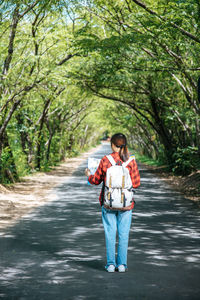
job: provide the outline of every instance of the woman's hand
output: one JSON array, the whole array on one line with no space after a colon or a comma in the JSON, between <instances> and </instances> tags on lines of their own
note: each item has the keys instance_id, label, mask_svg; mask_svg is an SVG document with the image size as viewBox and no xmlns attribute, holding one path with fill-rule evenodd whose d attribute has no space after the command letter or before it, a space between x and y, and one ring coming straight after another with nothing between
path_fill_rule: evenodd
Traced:
<instances>
[{"instance_id":1,"label":"woman's hand","mask_svg":"<svg viewBox=\"0 0 200 300\"><path fill-rule=\"evenodd\" d=\"M91 173L89 169L87 167L85 170L85 174L88 178L91 174Z\"/></svg>"}]
</instances>

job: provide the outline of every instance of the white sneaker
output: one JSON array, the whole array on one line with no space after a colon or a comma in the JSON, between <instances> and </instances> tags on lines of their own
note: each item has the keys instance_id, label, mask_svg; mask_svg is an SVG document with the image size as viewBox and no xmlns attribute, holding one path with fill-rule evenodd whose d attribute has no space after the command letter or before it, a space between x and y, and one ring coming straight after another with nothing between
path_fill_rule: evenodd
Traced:
<instances>
[{"instance_id":1,"label":"white sneaker","mask_svg":"<svg viewBox=\"0 0 200 300\"><path fill-rule=\"evenodd\" d=\"M115 266L113 265L109 265L107 269L107 272L115 272Z\"/></svg>"},{"instance_id":2,"label":"white sneaker","mask_svg":"<svg viewBox=\"0 0 200 300\"><path fill-rule=\"evenodd\" d=\"M123 265L119 265L118 268L118 272L125 272L126 270L125 266Z\"/></svg>"}]
</instances>

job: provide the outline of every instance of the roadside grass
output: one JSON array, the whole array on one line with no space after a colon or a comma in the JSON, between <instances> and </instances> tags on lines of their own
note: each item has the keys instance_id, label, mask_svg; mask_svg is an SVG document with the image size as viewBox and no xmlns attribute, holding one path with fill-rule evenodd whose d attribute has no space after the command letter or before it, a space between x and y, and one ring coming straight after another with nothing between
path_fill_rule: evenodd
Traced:
<instances>
[{"instance_id":1,"label":"roadside grass","mask_svg":"<svg viewBox=\"0 0 200 300\"><path fill-rule=\"evenodd\" d=\"M150 158L146 156L133 151L131 151L135 156L137 161L140 163L144 164L147 168L149 167L152 171L153 172L165 179L177 190L183 194L184 194L184 196L198 204L198 207L200 207L200 171L198 170L193 172L188 175L177 175L173 173L173 170L169 170L169 166L166 165L161 161Z\"/></svg>"},{"instance_id":2,"label":"roadside grass","mask_svg":"<svg viewBox=\"0 0 200 300\"><path fill-rule=\"evenodd\" d=\"M142 155L136 152L134 154L136 158L136 160L140 162L141 163L143 163L150 166L162 167L166 167L166 168L168 167L161 162L161 161L153 159L154 158L149 158L148 156Z\"/></svg>"}]
</instances>

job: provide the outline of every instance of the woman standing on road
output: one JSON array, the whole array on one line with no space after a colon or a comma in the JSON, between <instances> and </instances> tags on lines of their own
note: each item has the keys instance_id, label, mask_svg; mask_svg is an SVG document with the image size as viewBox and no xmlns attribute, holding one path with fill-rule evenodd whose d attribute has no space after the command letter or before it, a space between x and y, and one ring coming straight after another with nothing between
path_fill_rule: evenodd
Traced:
<instances>
[{"instance_id":1,"label":"woman standing on road","mask_svg":"<svg viewBox=\"0 0 200 300\"><path fill-rule=\"evenodd\" d=\"M127 206L119 208L113 208L112 205L108 205L105 203L105 197L103 189L102 190L99 198L102 209L102 219L105 233L106 247L107 261L106 270L109 272L114 272L116 269L120 272L125 272L127 268L127 255L129 235L130 228L131 224L132 214L132 210L134 206L134 201ZM98 185L102 182L106 183L106 178L107 170L113 165L112 161L117 165L121 165L126 162L126 168L128 169L133 188L137 188L140 184L140 177L138 169L136 162L134 158L129 158L129 154L127 146L127 141L126 136L120 133L114 134L111 139L111 147L113 152L108 156L104 156L101 160L99 165L94 175L91 175L89 169L86 169L85 172L86 176L88 176L88 180L91 184ZM115 254L116 234L118 231L118 249L117 258L115 261Z\"/></svg>"}]
</instances>

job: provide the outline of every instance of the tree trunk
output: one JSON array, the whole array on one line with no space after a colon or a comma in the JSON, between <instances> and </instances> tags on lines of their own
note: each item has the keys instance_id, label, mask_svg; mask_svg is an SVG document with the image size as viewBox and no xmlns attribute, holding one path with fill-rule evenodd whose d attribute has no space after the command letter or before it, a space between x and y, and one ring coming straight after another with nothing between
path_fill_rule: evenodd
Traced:
<instances>
[{"instance_id":1,"label":"tree trunk","mask_svg":"<svg viewBox=\"0 0 200 300\"><path fill-rule=\"evenodd\" d=\"M51 132L49 136L49 138L47 142L47 147L46 156L46 160L49 161L50 153L51 144L53 136L54 136L55 132Z\"/></svg>"},{"instance_id":2,"label":"tree trunk","mask_svg":"<svg viewBox=\"0 0 200 300\"><path fill-rule=\"evenodd\" d=\"M9 144L9 140L6 132L4 132L4 134L1 140L0 141L0 178L0 182L12 182L12 183L19 179L17 172L17 170L14 159L13 155L12 150ZM2 155L3 149L6 149L7 153L9 153L9 156L7 157L6 158L9 163L8 167L5 161L5 168L2 167L3 164L4 166L4 161L2 161Z\"/></svg>"},{"instance_id":3,"label":"tree trunk","mask_svg":"<svg viewBox=\"0 0 200 300\"><path fill-rule=\"evenodd\" d=\"M164 124L159 112L160 111L160 107L158 107L158 104L153 92L152 82L149 79L149 89L150 91L149 98L151 105L155 122L155 126L156 126L158 130L157 131L163 144L164 145L166 154L169 160L171 160L171 153L173 152L173 148L176 146L173 143L173 141L165 125Z\"/></svg>"},{"instance_id":4,"label":"tree trunk","mask_svg":"<svg viewBox=\"0 0 200 300\"><path fill-rule=\"evenodd\" d=\"M7 73L8 69L9 69L13 54L14 48L14 41L15 39L17 26L20 19L19 10L19 5L18 3L15 9L13 14L13 18L11 28L10 35L9 39L8 52L7 56L4 62L4 65L2 73L3 75Z\"/></svg>"},{"instance_id":5,"label":"tree trunk","mask_svg":"<svg viewBox=\"0 0 200 300\"><path fill-rule=\"evenodd\" d=\"M27 130L22 130L21 128L20 132L20 136L22 148L23 151L26 156L27 164L30 168L33 168L32 164L33 152L33 147L32 142L28 134ZM17 122L20 128L21 127L25 124L24 123L23 114L17 114L16 117Z\"/></svg>"},{"instance_id":6,"label":"tree trunk","mask_svg":"<svg viewBox=\"0 0 200 300\"><path fill-rule=\"evenodd\" d=\"M45 104L44 108L39 120L39 127L37 139L37 143L36 158L36 167L39 171L41 167L41 152L42 136L42 131L45 120L46 115L48 111L51 100L49 99L48 99Z\"/></svg>"},{"instance_id":7,"label":"tree trunk","mask_svg":"<svg viewBox=\"0 0 200 300\"><path fill-rule=\"evenodd\" d=\"M196 144L198 148L198 153L200 156L200 121L198 117L197 116L195 124L196 126Z\"/></svg>"},{"instance_id":8,"label":"tree trunk","mask_svg":"<svg viewBox=\"0 0 200 300\"><path fill-rule=\"evenodd\" d=\"M138 121L139 123L139 125L142 129L148 141L152 146L154 150L157 157L159 156L159 150L156 144L152 139L152 137L149 132L146 126L144 125L136 114L134 114L134 115Z\"/></svg>"}]
</instances>

